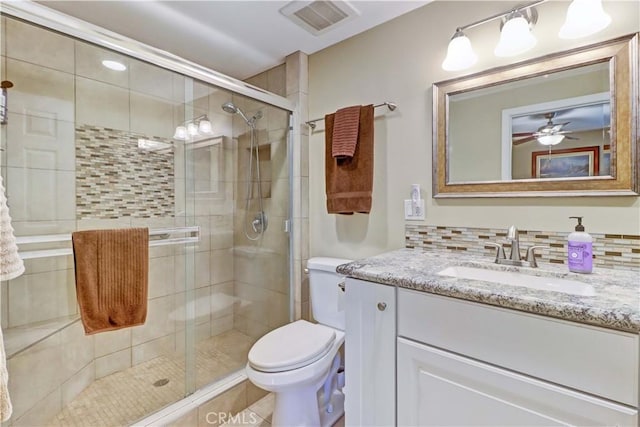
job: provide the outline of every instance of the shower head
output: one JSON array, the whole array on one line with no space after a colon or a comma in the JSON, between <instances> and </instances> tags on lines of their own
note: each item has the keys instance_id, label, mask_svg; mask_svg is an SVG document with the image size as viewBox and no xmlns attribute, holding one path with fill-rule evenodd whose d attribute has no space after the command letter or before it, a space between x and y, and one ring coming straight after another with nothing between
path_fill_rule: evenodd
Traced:
<instances>
[{"instance_id":1,"label":"shower head","mask_svg":"<svg viewBox=\"0 0 640 427\"><path fill-rule=\"evenodd\" d=\"M249 126L253 126L256 120L257 120L263 117L262 111L258 111L252 118L248 118L241 109L231 102L226 102L220 107L226 112L232 114L240 114L241 116Z\"/></svg>"},{"instance_id":2,"label":"shower head","mask_svg":"<svg viewBox=\"0 0 640 427\"><path fill-rule=\"evenodd\" d=\"M231 102L227 102L222 105L222 109L226 112L232 114L234 114L238 112L240 110Z\"/></svg>"}]
</instances>

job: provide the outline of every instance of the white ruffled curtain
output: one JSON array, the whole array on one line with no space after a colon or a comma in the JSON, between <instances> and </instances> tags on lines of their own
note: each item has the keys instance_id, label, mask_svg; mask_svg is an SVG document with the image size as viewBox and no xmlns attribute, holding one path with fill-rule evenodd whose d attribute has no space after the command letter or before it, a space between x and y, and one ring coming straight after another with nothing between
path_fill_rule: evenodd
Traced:
<instances>
[{"instance_id":1,"label":"white ruffled curtain","mask_svg":"<svg viewBox=\"0 0 640 427\"><path fill-rule=\"evenodd\" d=\"M0 281L6 281L16 278L24 272L24 265L22 260L18 254L18 250L9 212L5 190L1 174L0 176ZM12 411L12 407L8 390L8 376L2 331L0 326L0 420L5 421L11 417Z\"/></svg>"}]
</instances>

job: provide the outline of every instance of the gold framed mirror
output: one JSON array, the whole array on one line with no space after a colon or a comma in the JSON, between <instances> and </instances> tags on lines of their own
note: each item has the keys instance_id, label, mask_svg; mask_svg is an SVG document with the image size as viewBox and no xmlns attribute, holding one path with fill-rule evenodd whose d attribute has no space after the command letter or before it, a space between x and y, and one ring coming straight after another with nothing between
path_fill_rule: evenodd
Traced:
<instances>
[{"instance_id":1,"label":"gold framed mirror","mask_svg":"<svg viewBox=\"0 0 640 427\"><path fill-rule=\"evenodd\" d=\"M638 196L640 192L639 90L638 33L608 41L467 76L433 84L433 198L479 197L598 196Z\"/></svg>"}]
</instances>

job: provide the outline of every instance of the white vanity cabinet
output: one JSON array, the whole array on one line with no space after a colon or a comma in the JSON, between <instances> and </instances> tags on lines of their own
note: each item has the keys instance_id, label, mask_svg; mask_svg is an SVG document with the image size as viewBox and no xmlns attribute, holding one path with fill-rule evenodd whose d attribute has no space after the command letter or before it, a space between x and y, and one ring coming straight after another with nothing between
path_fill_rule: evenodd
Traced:
<instances>
[{"instance_id":1,"label":"white vanity cabinet","mask_svg":"<svg viewBox=\"0 0 640 427\"><path fill-rule=\"evenodd\" d=\"M395 400L396 388L395 377L396 355L396 287L384 285L348 278L345 285L346 313L345 365L345 423L349 426L395 426Z\"/></svg>"},{"instance_id":2,"label":"white vanity cabinet","mask_svg":"<svg viewBox=\"0 0 640 427\"><path fill-rule=\"evenodd\" d=\"M477 426L499 425L506 426L595 425L638 426L638 335L611 330L405 289L398 289L397 385L397 426L436 426L454 425Z\"/></svg>"}]
</instances>

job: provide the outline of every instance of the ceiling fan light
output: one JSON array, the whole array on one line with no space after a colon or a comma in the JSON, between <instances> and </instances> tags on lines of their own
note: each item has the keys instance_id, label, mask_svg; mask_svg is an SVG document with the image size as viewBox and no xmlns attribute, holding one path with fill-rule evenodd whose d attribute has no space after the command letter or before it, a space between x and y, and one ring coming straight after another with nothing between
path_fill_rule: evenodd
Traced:
<instances>
[{"instance_id":1,"label":"ceiling fan light","mask_svg":"<svg viewBox=\"0 0 640 427\"><path fill-rule=\"evenodd\" d=\"M446 57L442 64L442 68L447 71L456 71L465 69L470 67L476 63L478 58L471 45L469 38L461 31L457 30L449 43Z\"/></svg>"},{"instance_id":2,"label":"ceiling fan light","mask_svg":"<svg viewBox=\"0 0 640 427\"><path fill-rule=\"evenodd\" d=\"M494 51L495 55L499 57L508 57L520 54L534 47L537 42L536 38L531 33L528 21L521 15L517 14L507 20L503 26L498 44Z\"/></svg>"},{"instance_id":3,"label":"ceiling fan light","mask_svg":"<svg viewBox=\"0 0 640 427\"><path fill-rule=\"evenodd\" d=\"M537 139L540 144L547 146L557 145L558 144L564 140L565 136L561 134L552 134L550 135L546 135L538 136Z\"/></svg>"},{"instance_id":4,"label":"ceiling fan light","mask_svg":"<svg viewBox=\"0 0 640 427\"><path fill-rule=\"evenodd\" d=\"M603 9L602 0L573 0L568 9L565 22L561 28L558 36L563 39L573 39L585 37L596 33L607 27L611 22L611 17Z\"/></svg>"}]
</instances>

